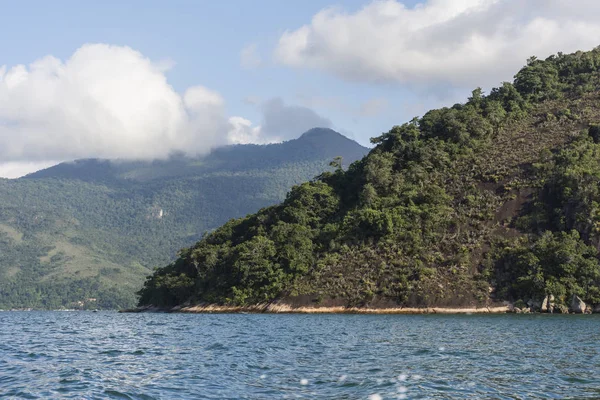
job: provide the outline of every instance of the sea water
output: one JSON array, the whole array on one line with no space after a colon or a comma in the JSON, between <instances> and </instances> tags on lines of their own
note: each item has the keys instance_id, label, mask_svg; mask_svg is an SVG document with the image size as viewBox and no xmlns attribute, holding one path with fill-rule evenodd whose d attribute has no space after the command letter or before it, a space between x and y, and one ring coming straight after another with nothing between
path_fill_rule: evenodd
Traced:
<instances>
[{"instance_id":1,"label":"sea water","mask_svg":"<svg viewBox=\"0 0 600 400\"><path fill-rule=\"evenodd\" d=\"M600 315L392 315L122 314L114 312L34 312L0 312L0 398L53 399L278 399L286 398L353 399L487 398L500 399L563 398L600 398Z\"/></svg>"}]
</instances>

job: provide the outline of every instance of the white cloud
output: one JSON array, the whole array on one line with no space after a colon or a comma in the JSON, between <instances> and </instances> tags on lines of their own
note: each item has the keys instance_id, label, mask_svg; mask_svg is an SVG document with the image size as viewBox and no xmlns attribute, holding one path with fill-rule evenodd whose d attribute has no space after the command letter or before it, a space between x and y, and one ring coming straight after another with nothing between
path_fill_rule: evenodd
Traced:
<instances>
[{"instance_id":1,"label":"white cloud","mask_svg":"<svg viewBox=\"0 0 600 400\"><path fill-rule=\"evenodd\" d=\"M188 88L186 91L183 98L185 106L190 110L203 111L205 107L221 107L225 104L224 100L218 92L199 86Z\"/></svg>"},{"instance_id":2,"label":"white cloud","mask_svg":"<svg viewBox=\"0 0 600 400\"><path fill-rule=\"evenodd\" d=\"M48 161L46 162L16 162L0 163L0 177L12 179L21 177L30 173L34 172L50 167L59 163L55 161Z\"/></svg>"},{"instance_id":3,"label":"white cloud","mask_svg":"<svg viewBox=\"0 0 600 400\"><path fill-rule=\"evenodd\" d=\"M265 102L253 99L263 116L260 125L254 126L251 121L238 116L228 117L225 112L225 101L219 93L202 86L189 87L181 96L168 83L164 72L174 63L168 60L155 63L131 48L101 44L87 44L78 49L69 59L63 61L49 55L28 65L0 66L0 177L17 177L63 161L85 158L121 159L125 160L166 158L175 151L193 155L203 154L218 146L234 143L267 143L291 139L316 126L330 126L331 122L306 107L284 105L283 100L276 98Z\"/></svg>"},{"instance_id":4,"label":"white cloud","mask_svg":"<svg viewBox=\"0 0 600 400\"><path fill-rule=\"evenodd\" d=\"M276 60L286 65L324 70L350 81L383 82L394 82L424 85L448 84L473 87L479 85L485 87L510 79L531 55L545 57L558 51L567 52L590 49L599 44L600 26L597 21L600 11L600 0L527 0L428 0L411 8L396 0L374 1L355 13L348 13L338 8L327 8L316 14L308 25L283 34L275 51Z\"/></svg>"},{"instance_id":5,"label":"white cloud","mask_svg":"<svg viewBox=\"0 0 600 400\"><path fill-rule=\"evenodd\" d=\"M249 143L264 144L271 142L261 136L261 126L253 126L251 121L242 117L232 117L228 119L231 126L228 137L230 144L247 144Z\"/></svg>"},{"instance_id":6,"label":"white cloud","mask_svg":"<svg viewBox=\"0 0 600 400\"><path fill-rule=\"evenodd\" d=\"M292 105L286 105L281 98L273 98L262 103L259 107L262 114L262 120L260 126L254 126L249 120L239 117L233 117L228 120L232 127L229 134L229 142L233 144L258 143L272 143L295 139L305 132L312 128L319 127L332 127L331 120L321 116L308 107Z\"/></svg>"},{"instance_id":7,"label":"white cloud","mask_svg":"<svg viewBox=\"0 0 600 400\"><path fill-rule=\"evenodd\" d=\"M191 154L201 154L216 146L226 143L229 124L224 113L224 102L219 94L200 86L189 88L182 97L169 85L164 74L169 62L154 63L132 48L89 43L83 46L64 62L52 56L42 58L27 66L0 67L0 160L5 163L42 162L90 157L133 159L147 159L167 157L172 151L182 151Z\"/></svg>"},{"instance_id":8,"label":"white cloud","mask_svg":"<svg viewBox=\"0 0 600 400\"><path fill-rule=\"evenodd\" d=\"M240 53L240 61L243 68L252 69L260 66L262 62L261 57L258 52L257 45L254 43L249 45L242 49Z\"/></svg>"}]
</instances>

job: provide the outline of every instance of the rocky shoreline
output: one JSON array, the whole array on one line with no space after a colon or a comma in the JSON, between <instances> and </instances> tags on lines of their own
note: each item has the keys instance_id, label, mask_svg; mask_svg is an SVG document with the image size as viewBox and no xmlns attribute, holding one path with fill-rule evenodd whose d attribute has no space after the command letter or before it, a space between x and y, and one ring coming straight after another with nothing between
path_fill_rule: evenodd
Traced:
<instances>
[{"instance_id":1,"label":"rocky shoreline","mask_svg":"<svg viewBox=\"0 0 600 400\"><path fill-rule=\"evenodd\" d=\"M489 307L457 308L433 307L397 307L393 308L345 307L341 306L327 307L293 306L289 304L275 303L269 304L259 304L248 306L233 306L210 304L205 304L185 306L176 306L172 308L165 308L149 306L119 311L132 313L143 312L190 313L260 313L283 314L499 314L511 312L512 307L508 305Z\"/></svg>"},{"instance_id":2,"label":"rocky shoreline","mask_svg":"<svg viewBox=\"0 0 600 400\"><path fill-rule=\"evenodd\" d=\"M528 300L527 303L521 302L513 303L511 312L516 313L545 313L568 314L585 314L600 313L600 305L592 306L585 303L579 296L573 295L571 299L570 308L563 304L557 303L556 304L554 295L547 295L541 302L533 299Z\"/></svg>"},{"instance_id":3,"label":"rocky shoreline","mask_svg":"<svg viewBox=\"0 0 600 400\"><path fill-rule=\"evenodd\" d=\"M396 307L392 306L364 307L349 307L337 305L324 306L304 305L282 302L265 303L243 306L208 304L185 305L172 307L143 306L131 309L120 310L121 313L161 312L166 313L259 313L282 314L423 314L495 314L514 313L518 314L539 313L562 314L585 314L600 313L600 305L592 306L588 305L576 295L572 297L570 307L555 302L554 296L550 295L539 301L530 298L527 302L520 301L486 306L462 307Z\"/></svg>"}]
</instances>

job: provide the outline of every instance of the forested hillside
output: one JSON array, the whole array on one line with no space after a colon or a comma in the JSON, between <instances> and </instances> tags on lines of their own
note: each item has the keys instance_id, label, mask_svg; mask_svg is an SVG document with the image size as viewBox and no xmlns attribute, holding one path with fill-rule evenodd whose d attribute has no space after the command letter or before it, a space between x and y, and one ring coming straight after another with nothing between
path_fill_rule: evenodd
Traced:
<instances>
[{"instance_id":1,"label":"forested hillside","mask_svg":"<svg viewBox=\"0 0 600 400\"><path fill-rule=\"evenodd\" d=\"M328 165L334 157L341 156L346 164L359 159L369 150L329 129L313 129L296 140L274 145L242 145L219 148L206 156L193 158L176 155L167 160L148 162L127 162L100 160L81 160L71 163L64 163L17 180L0 179L0 309L16 307L51 308L69 307L116 308L131 306L135 303L135 292L155 266L163 265L174 259L178 250L199 240L204 232L217 227L233 217L240 217L281 201L292 186L331 169Z\"/></svg>"},{"instance_id":2,"label":"forested hillside","mask_svg":"<svg viewBox=\"0 0 600 400\"><path fill-rule=\"evenodd\" d=\"M559 53L544 60L530 58L511 83L506 82L486 94L477 88L465 103L430 111L371 140L376 146L364 159L294 187L283 202L243 218L231 220L191 247L181 251L179 259L149 276L140 295L140 305L170 306L183 303L252 304L277 300L292 302L309 299L316 304L334 303L355 306L378 304L417 306L453 306L482 305L501 300L517 302L539 301L552 294L557 305L567 304L574 294L589 304L600 304L600 125L600 49L567 55Z\"/></svg>"}]
</instances>

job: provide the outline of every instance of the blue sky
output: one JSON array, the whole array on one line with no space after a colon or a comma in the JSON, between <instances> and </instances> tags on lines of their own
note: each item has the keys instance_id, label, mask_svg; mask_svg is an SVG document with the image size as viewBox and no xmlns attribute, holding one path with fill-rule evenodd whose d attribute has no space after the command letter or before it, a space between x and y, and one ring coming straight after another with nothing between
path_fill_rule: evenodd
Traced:
<instances>
[{"instance_id":1,"label":"blue sky","mask_svg":"<svg viewBox=\"0 0 600 400\"><path fill-rule=\"evenodd\" d=\"M365 145L373 137L431 108L462 101L475 86L490 87L510 78L530 55L546 56L557 51L587 50L595 45L593 37L600 37L596 23L600 10L596 1L580 0L577 13L567 0L459 0L410 0L284 1L266 0L190 1L24 1L3 3L0 34L0 98L0 146L10 150L0 151L0 176L17 175L36 166L81 157L128 157L118 146L162 147L168 151L194 147L198 154L230 142L263 142L292 139L313 123L323 122ZM293 121L300 114L307 120L282 133L270 131L266 127L282 125L276 118ZM142 76L149 81L129 88L111 79L123 71L123 76ZM43 66L45 72L36 74L30 64L50 54L56 61ZM91 67L96 62L114 60L115 69L104 75ZM135 57L118 51L125 45L153 63L141 67ZM163 97L171 98L165 118L158 120L158 100ZM127 91L154 88L151 103ZM132 156L138 158L163 157L166 153L145 149ZM86 64L84 80L68 62L71 58L80 58L78 65ZM226 133L232 117L243 119L236 135ZM94 48L74 57L83 46L92 44L112 45L111 49ZM114 87L114 99L105 93L96 99L97 87ZM95 107L75 115L70 113L86 100ZM160 65L172 65L157 76L148 70ZM142 119L149 120L158 128L147 134ZM122 98L125 111L109 109ZM17 166L18 172L3 172L3 164ZM164 77L177 97L158 82ZM56 74L62 81L46 91ZM24 65L28 78L23 78L17 65ZM8 83L10 77L20 76L18 85ZM242 59L243 49L249 49L249 62ZM80 146L62 151L76 141ZM102 117L115 123L102 125ZM141 69L126 71L131 64ZM61 120L50 117L65 113ZM194 109L187 103L194 97ZM198 85L205 89L189 90Z\"/></svg>"},{"instance_id":2,"label":"blue sky","mask_svg":"<svg viewBox=\"0 0 600 400\"><path fill-rule=\"evenodd\" d=\"M64 60L84 43L104 43L129 46L153 60L171 59L176 65L167 73L169 82L180 93L190 86L200 84L220 92L226 100L228 112L232 115L240 115L256 121L260 116L255 107L247 103L244 99L282 97L287 103L294 104L306 97L341 97L351 106L358 107L370 98L385 97L401 102L410 95L401 88L382 85L378 87L333 79L322 72L296 70L273 64L270 54L280 35L287 29L295 29L309 22L312 16L326 7L341 5L345 10L356 11L365 1L353 0L336 3L320 0L298 1L291 2L276 0L245 1L108 1L84 1L30 1L10 2L3 5L3 22L0 28L0 65L27 64L43 56L50 54ZM403 121L404 115L397 111L371 117L363 117L317 105L316 110L331 119L335 127L367 145L369 138ZM243 68L240 63L240 50L254 42L265 63L259 68Z\"/></svg>"}]
</instances>

